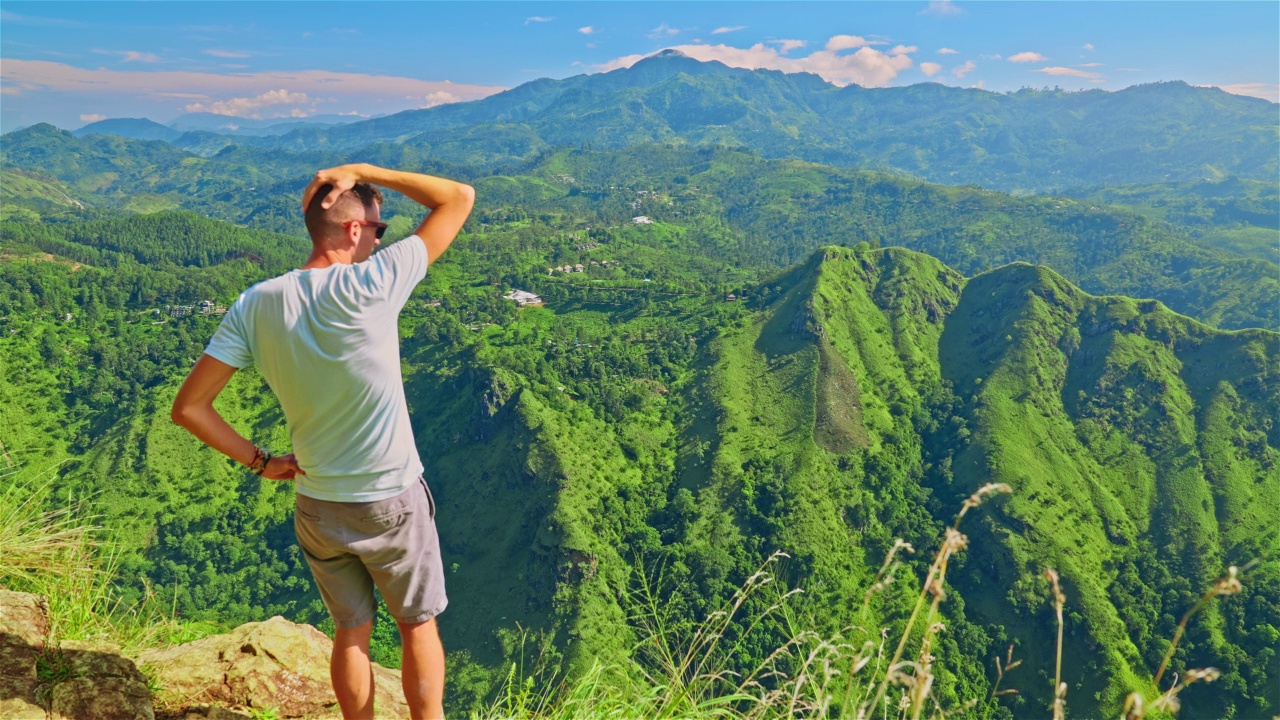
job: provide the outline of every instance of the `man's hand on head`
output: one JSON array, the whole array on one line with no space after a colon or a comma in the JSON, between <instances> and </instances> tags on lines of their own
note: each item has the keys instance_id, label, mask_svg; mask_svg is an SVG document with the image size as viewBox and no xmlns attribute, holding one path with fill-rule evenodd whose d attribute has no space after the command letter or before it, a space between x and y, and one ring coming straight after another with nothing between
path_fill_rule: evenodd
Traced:
<instances>
[{"instance_id":1,"label":"man's hand on head","mask_svg":"<svg viewBox=\"0 0 1280 720\"><path fill-rule=\"evenodd\" d=\"M306 474L298 464L294 453L271 458L261 476L267 479L279 481L293 480L297 476Z\"/></svg>"},{"instance_id":2,"label":"man's hand on head","mask_svg":"<svg viewBox=\"0 0 1280 720\"><path fill-rule=\"evenodd\" d=\"M348 164L318 171L313 179L304 191L302 202L302 208L305 213L316 193L325 185L331 185L332 189L322 202L322 208L327 209L345 192L353 188L356 183L364 179L363 164Z\"/></svg>"}]
</instances>

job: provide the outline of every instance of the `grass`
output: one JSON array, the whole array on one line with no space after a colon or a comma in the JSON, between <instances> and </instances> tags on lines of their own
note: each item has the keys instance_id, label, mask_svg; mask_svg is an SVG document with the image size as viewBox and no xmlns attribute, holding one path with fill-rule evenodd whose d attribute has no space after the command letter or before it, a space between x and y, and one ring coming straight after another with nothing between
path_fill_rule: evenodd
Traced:
<instances>
[{"instance_id":1,"label":"grass","mask_svg":"<svg viewBox=\"0 0 1280 720\"><path fill-rule=\"evenodd\" d=\"M784 590L776 585L775 570L785 554L776 552L748 579L728 603L693 628L671 627L654 584L641 578L639 591L626 599L639 639L628 662L596 662L583 674L571 680L548 673L546 664L536 662L528 673L522 664L511 663L502 688L489 708L471 715L472 720L566 720L582 718L722 719L795 718L907 719L990 716L1000 697L1017 694L1016 688L999 689L1005 675L1023 663L1014 659L1012 644L1003 663L996 657L997 680L984 702L972 697L956 707L943 707L932 694L936 673L935 640L946 629L938 620L948 562L968 541L958 530L961 518L994 494L1012 492L1007 485L987 484L966 500L933 560L893 654L886 660L889 628L872 631L856 626L839 635L823 639L810 631L800 631L770 653L756 668L744 673L731 671L728 659L753 631L774 616L787 614L800 589ZM1232 566L1186 613L1151 684L1153 702L1145 702L1143 693L1131 693L1125 703L1122 720L1175 716L1180 708L1178 694L1193 683L1213 682L1221 675L1215 668L1189 669L1161 692L1160 679L1190 620L1214 599L1240 593L1240 570ZM1057 620L1053 703L1046 710L1056 720L1067 718L1067 685L1062 679L1064 614L1068 601L1054 569L1044 570ZM889 587L901 565L897 552L913 550L906 542L896 542L867 593L863 618L872 595ZM768 595L767 609L745 620L746 632L732 640L727 631L750 597Z\"/></svg>"},{"instance_id":2,"label":"grass","mask_svg":"<svg viewBox=\"0 0 1280 720\"><path fill-rule=\"evenodd\" d=\"M105 641L120 647L123 655L134 658L144 650L186 642L216 632L214 626L182 622L148 587L141 601L126 605L114 585L118 551L101 528L79 513L77 505L46 510L50 488L57 466L28 473L20 467L0 475L0 588L42 595L48 599L50 612L50 647L55 649L62 640ZM54 652L45 658L46 674L58 672Z\"/></svg>"},{"instance_id":3,"label":"grass","mask_svg":"<svg viewBox=\"0 0 1280 720\"><path fill-rule=\"evenodd\" d=\"M914 607L895 644L889 643L889 630L852 626L829 638L802 628L746 672L732 670L731 659L756 631L779 617L795 623L791 602L802 590L783 590L776 581L777 566L787 555L775 552L739 589L725 605L695 625L672 626L656 583L641 577L638 589L623 599L638 639L627 661L595 662L573 678L558 676L558 663L511 664L495 701L472 719L557 720L573 718L857 718L942 718L975 710L990 711L999 697L1017 692L998 688L1006 673L1019 665L1010 651L1003 665L996 661L999 680L984 703L973 697L957 707L944 707L932 693L937 673L935 645L945 626L940 620L949 561L969 542L959 531L960 520L994 494L1011 492L1007 485L987 484L965 501L938 549L917 594ZM25 478L14 472L0 478L8 482L0 500L0 586L45 595L50 601L53 640L103 638L124 648L124 654L185 641L192 631L148 595L142 603L125 609L114 595L110 584L114 567L109 544L71 508L43 510L51 469ZM1240 593L1240 570L1232 567L1186 612L1151 684L1150 703L1139 693L1129 694L1123 711L1127 720L1177 713L1178 694L1193 683L1215 681L1220 673L1212 668L1186 670L1163 692L1159 683L1190 620L1216 598ZM1067 601L1054 570L1046 571L1058 620L1057 655L1052 713L1055 720L1066 717L1066 684L1062 682L1063 611ZM56 649L37 658L37 676L46 690L72 676L71 664ZM893 546L865 597L862 618L867 620L871 596L892 584L901 565L898 552L913 549L901 540ZM751 617L741 617L752 598L766 600ZM254 712L259 720L279 718L271 707ZM745 632L728 632L735 620ZM161 691L148 676L149 690Z\"/></svg>"}]
</instances>

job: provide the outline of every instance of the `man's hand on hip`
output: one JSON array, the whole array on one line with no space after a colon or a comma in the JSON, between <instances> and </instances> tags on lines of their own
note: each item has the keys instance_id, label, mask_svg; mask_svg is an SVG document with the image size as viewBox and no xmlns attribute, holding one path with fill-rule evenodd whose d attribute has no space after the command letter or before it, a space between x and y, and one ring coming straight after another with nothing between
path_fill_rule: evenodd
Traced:
<instances>
[{"instance_id":1,"label":"man's hand on hip","mask_svg":"<svg viewBox=\"0 0 1280 720\"><path fill-rule=\"evenodd\" d=\"M295 480L296 476L306 474L298 464L294 453L271 458L261 476L267 479L279 481Z\"/></svg>"}]
</instances>

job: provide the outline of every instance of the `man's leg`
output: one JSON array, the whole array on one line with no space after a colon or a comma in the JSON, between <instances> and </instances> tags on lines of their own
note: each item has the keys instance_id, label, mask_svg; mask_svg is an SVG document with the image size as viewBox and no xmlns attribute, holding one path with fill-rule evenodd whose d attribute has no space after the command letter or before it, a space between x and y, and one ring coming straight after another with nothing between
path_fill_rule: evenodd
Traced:
<instances>
[{"instance_id":1,"label":"man's leg","mask_svg":"<svg viewBox=\"0 0 1280 720\"><path fill-rule=\"evenodd\" d=\"M332 681L337 699L345 720L373 720L374 680L369 654L369 646L373 623L372 619L363 624L349 629L336 629L330 669Z\"/></svg>"},{"instance_id":2,"label":"man's leg","mask_svg":"<svg viewBox=\"0 0 1280 720\"><path fill-rule=\"evenodd\" d=\"M439 636L435 617L424 622L412 624L398 623L402 641L402 680L404 692L413 720L437 720L444 717L442 704L445 673L445 655Z\"/></svg>"}]
</instances>

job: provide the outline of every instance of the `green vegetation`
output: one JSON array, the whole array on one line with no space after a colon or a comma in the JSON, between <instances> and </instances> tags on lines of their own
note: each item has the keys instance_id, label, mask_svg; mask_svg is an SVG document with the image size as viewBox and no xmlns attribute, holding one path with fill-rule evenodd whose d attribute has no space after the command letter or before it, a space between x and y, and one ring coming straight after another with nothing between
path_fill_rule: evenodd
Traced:
<instances>
[{"instance_id":1,"label":"green vegetation","mask_svg":"<svg viewBox=\"0 0 1280 720\"><path fill-rule=\"evenodd\" d=\"M571 248L587 242L617 243L663 235L660 251L682 248L709 260L705 265L744 267L747 279L797 262L824 243L898 245L932 254L964 273L973 274L1016 261L1048 265L1089 292L1156 298L1173 309L1219 327L1278 327L1272 301L1280 291L1280 268L1272 261L1219 246L1194 226L1175 225L1127 210L1059 197L1016 198L975 188L949 188L873 172L845 170L790 160L767 160L740 150L647 146L620 152L553 150L504 173L473 178L481 199L470 233L514 240L524 247L552 233L561 240L575 234L581 241L552 256L501 251L512 260L493 277L531 286L551 268L589 255ZM302 162L335 163L346 158L236 149L209 159L161 153L150 143L100 136L80 139L46 128L30 128L7 147L6 162L44 162L39 169L72 184L88 182L86 157L115 168L112 183L92 196L105 207L162 208L167 198L190 210L268 231L302 233L295 200L307 173ZM70 233L99 248L95 233L128 234L132 220L102 226L21 228L17 222L0 229L6 236L30 242L40 239L46 251L67 254L52 244ZM414 204L398 196L389 198L385 211L398 235L408 234L421 218ZM384 155L406 169L442 171L420 154L382 146L369 161ZM245 234L206 223L190 231L163 232L167 237ZM224 256L197 255L190 241L181 251L185 262L214 263ZM135 170L137 152L156 159L145 171ZM653 226L632 226L631 219L642 214L658 221ZM1216 226L1215 233L1249 233L1251 228ZM288 239L253 241L287 248ZM152 222L171 222L169 213L159 213Z\"/></svg>"},{"instance_id":2,"label":"green vegetation","mask_svg":"<svg viewBox=\"0 0 1280 720\"><path fill-rule=\"evenodd\" d=\"M456 669L449 702L456 708L483 708L506 681L508 663L534 652L552 672L581 678L630 656L646 631L628 620L640 579L661 574L654 590L669 628L699 628L776 549L788 552L778 577L806 591L794 601L795 619L728 622L725 669L747 673L802 629L828 639L856 624L901 634L920 586L905 577L863 603L898 540L928 555L941 546L949 511L978 485L1005 481L1016 493L970 521L971 545L950 560L948 599L937 610L947 632L931 639L938 662L935 695L944 708L991 695L991 679L981 662L1014 642L1023 660L1018 696L1003 696L996 714L1049 705L1050 658L1040 568L1059 568L1071 598L1064 652L1072 708L1085 713L1116 712L1129 691L1146 689L1180 616L1223 565L1257 560L1243 594L1207 611L1174 653L1175 668L1214 665L1224 681L1186 689L1181 700L1192 713L1250 715L1273 708L1274 631L1280 624L1275 539L1264 530L1277 522L1277 344L1274 332L1218 332L1147 301L1090 297L1047 269L1015 264L968 279L927 256L900 249L827 247L781 275L722 265L693 250L688 225L605 227L596 249L574 250L586 237L570 216L519 216L461 238L402 316L406 384L417 434L437 499L452 602L443 630ZM278 613L321 625L325 614L292 540L289 487L250 476L169 423L165 412L177 382L213 328L213 318L199 314L157 322L147 310L164 300L124 284L132 259L110 272L32 256L4 262L5 450L70 461L51 486L52 497L78 501L100 517L120 547L117 573L124 602L139 602L147 585L182 618L228 626ZM176 292L225 300L265 271L240 259L189 268L176 250L156 265L137 265L138 282L168 274ZM255 372L238 373L220 407L233 424L261 442L288 447L278 408ZM549 305L521 310L499 296L538 255L541 267L598 256L619 266L536 277ZM757 595L743 601L741 619L761 616L773 601ZM383 618L376 654L392 660L395 636ZM542 640L522 651L517 627ZM906 557L905 568L923 578L928 565ZM198 289L214 279L228 284L226 294Z\"/></svg>"},{"instance_id":3,"label":"green vegetation","mask_svg":"<svg viewBox=\"0 0 1280 720\"><path fill-rule=\"evenodd\" d=\"M1280 257L1280 190L1275 183L1229 177L1219 180L1204 180L1193 182L1107 187L1073 191L1072 196L1102 204L1126 206L1145 215L1175 223L1183 227L1204 246L1223 249L1243 256L1260 258L1276 262Z\"/></svg>"},{"instance_id":4,"label":"green vegetation","mask_svg":"<svg viewBox=\"0 0 1280 720\"><path fill-rule=\"evenodd\" d=\"M66 628L91 609L138 646L279 615L327 628L327 615L293 539L291 487L255 477L170 423L167 411L179 383L216 327L214 308L305 257L296 197L315 168L354 159L466 178L481 201L453 248L430 272L401 315L403 373L415 431L437 504L451 603L440 625L451 660L450 712L514 717L573 716L583 707L658 717L845 712L869 702L974 717L1023 717L1052 707L1060 677L1071 714L1116 717L1133 691L1152 701L1175 688L1183 717L1265 717L1280 709L1280 424L1280 344L1273 204L1275 161L1272 106L1174 83L1114 93L1026 91L1004 96L923 85L892 92L833 88L810 77L737 71L666 56L619 73L533 84L485 101L270 139L183 135L200 150L35 126L4 137L0 269L0 469L0 515L107 542L106 568L51 586L36 561L0 566L0 583L70 598L55 614ZM261 377L250 368L235 375L218 408L243 434L282 450L290 444L281 411ZM815 160L1026 190L1109 183L1070 197L1009 195L809 162ZM895 655L930 676L930 705L887 682ZM419 208L393 194L384 209L394 242L417 226ZM397 636L385 612L375 625L374 659L394 666ZM1147 122L1154 106L1171 118L1204 111L1193 136ZM1204 603L1224 567L1238 567L1244 587ZM1042 576L1056 570L1066 599L1059 617ZM502 296L513 288L537 293L545 303L520 309ZM974 510L965 500L1006 485L1013 491ZM1218 668L1217 682L1182 685L1202 667ZM21 479L26 468L50 469L37 486ZM814 674L861 663L865 675ZM953 532L956 508L965 508L964 539ZM477 164L462 172L439 159Z\"/></svg>"},{"instance_id":5,"label":"green vegetation","mask_svg":"<svg viewBox=\"0 0 1280 720\"><path fill-rule=\"evenodd\" d=\"M950 185L975 184L1011 192L1055 192L1067 187L1216 179L1229 174L1273 183L1278 173L1275 104L1175 82L1140 85L1115 92L1025 88L1005 94L926 83L897 88L836 87L811 74L729 68L717 62L700 62L672 50L614 72L532 82L483 100L403 113L329 129L303 129L258 145L303 152L322 146L347 152L391 142L443 161L471 167L528 159L550 148L589 145L602 150L657 142L745 147L769 158L791 157L825 164L885 170Z\"/></svg>"}]
</instances>

